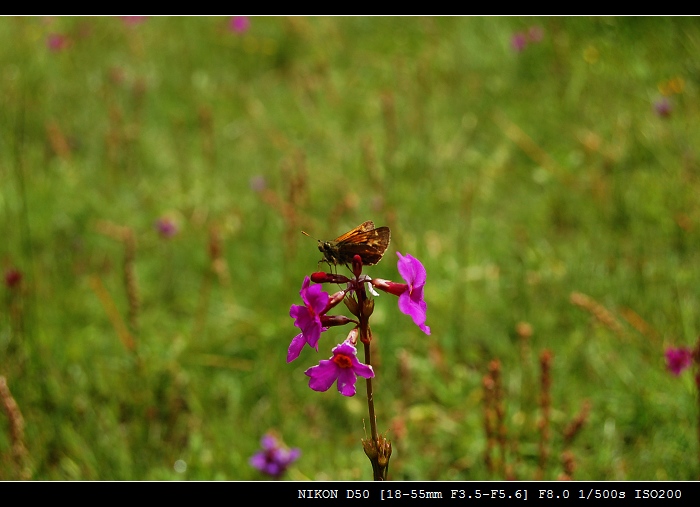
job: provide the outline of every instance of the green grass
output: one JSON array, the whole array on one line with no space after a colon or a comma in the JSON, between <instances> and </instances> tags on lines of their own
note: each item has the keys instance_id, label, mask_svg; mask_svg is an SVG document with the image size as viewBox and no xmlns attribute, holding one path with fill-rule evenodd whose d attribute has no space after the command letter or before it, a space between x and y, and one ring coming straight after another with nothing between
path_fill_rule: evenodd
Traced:
<instances>
[{"instance_id":1,"label":"green grass","mask_svg":"<svg viewBox=\"0 0 700 507\"><path fill-rule=\"evenodd\" d=\"M350 329L334 328L322 336L318 355L307 347L297 361L286 364L286 349L297 330L289 316L304 277L318 268L316 243L298 232L328 240L367 219L392 228L390 251L367 274L399 281L395 251L414 254L427 268L428 337L398 310L393 296L379 296L373 318L378 426L392 441L391 480L476 480L505 478L503 470L487 470L482 380L492 359L501 360L507 438L517 446L506 458L517 479L534 479L538 469L540 404L539 353L552 350L551 453L543 478L556 479L562 472L563 431L589 399L590 415L571 446L578 480L691 480L699 477L696 390L690 371L676 378L665 371L665 346L693 346L700 331L699 84L700 24L693 18L253 18L247 33L231 33L227 18L154 18L130 27L117 18L0 18L0 183L0 267L23 272L20 288L4 288L0 327L0 369L23 416L26 454L22 465L13 459L10 420L0 411L0 478L173 480L265 478L247 464L265 430L273 429L303 454L286 475L289 479L371 480L371 469L360 445L367 413L362 379L355 398L310 391L304 370L327 357ZM130 230L136 241L134 269L139 301L133 351L124 345L116 320L130 325L123 266L125 251L117 230ZM572 292L582 292L606 308L622 327L617 333L569 300ZM509 45L513 33L540 25L544 38L517 52ZM669 117L655 115L653 103L672 79L678 83ZM225 271L213 272L208 251L212 229L219 232ZM180 225L177 236L160 238L152 224L166 214ZM66 35L69 46L54 53L45 44L50 32ZM519 321L532 324L533 335L525 341L515 332ZM641 332L630 323L630 309L649 326ZM264 193L250 188L255 177L266 179ZM173 469L179 458L188 464L184 474Z\"/></svg>"}]
</instances>

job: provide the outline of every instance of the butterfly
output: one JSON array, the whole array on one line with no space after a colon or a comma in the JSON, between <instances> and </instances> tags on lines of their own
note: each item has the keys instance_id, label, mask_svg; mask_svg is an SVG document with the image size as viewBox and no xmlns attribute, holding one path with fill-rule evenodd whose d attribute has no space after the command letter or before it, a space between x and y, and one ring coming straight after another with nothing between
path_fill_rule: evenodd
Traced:
<instances>
[{"instance_id":1,"label":"butterfly","mask_svg":"<svg viewBox=\"0 0 700 507\"><path fill-rule=\"evenodd\" d=\"M375 265L381 260L390 242L391 235L389 227L384 226L376 228L372 220L366 221L332 241L324 241L318 240L318 249L325 257L319 262L326 262L330 265L347 264L351 263L355 255L360 255L363 265ZM302 231L303 235L309 235Z\"/></svg>"}]
</instances>

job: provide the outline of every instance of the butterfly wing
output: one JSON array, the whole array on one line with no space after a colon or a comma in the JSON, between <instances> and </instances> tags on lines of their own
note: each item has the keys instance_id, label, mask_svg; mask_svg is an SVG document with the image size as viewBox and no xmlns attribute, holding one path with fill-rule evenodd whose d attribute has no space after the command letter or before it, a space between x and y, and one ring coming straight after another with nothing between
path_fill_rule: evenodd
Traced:
<instances>
[{"instance_id":1,"label":"butterfly wing","mask_svg":"<svg viewBox=\"0 0 700 507\"><path fill-rule=\"evenodd\" d=\"M371 231L375 229L374 221L368 220L359 225L351 230L343 234L334 240L337 243L341 243L347 241L354 236L358 234Z\"/></svg>"},{"instance_id":2,"label":"butterfly wing","mask_svg":"<svg viewBox=\"0 0 700 507\"><path fill-rule=\"evenodd\" d=\"M383 256L390 242L390 229L387 227L382 227L375 229L374 225L371 221L367 221L351 231L343 235L336 240L338 248L341 257L340 262L349 263L355 255L360 255L364 265L373 265L379 262Z\"/></svg>"}]
</instances>

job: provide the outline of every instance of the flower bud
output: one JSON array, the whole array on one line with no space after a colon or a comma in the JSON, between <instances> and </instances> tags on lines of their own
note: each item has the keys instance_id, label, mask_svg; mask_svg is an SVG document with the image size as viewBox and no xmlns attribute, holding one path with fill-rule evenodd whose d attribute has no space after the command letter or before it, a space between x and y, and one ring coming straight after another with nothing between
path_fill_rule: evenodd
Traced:
<instances>
[{"instance_id":1,"label":"flower bud","mask_svg":"<svg viewBox=\"0 0 700 507\"><path fill-rule=\"evenodd\" d=\"M362 272L362 260L360 256L361 255L354 255L352 263L353 273L357 279L361 274Z\"/></svg>"},{"instance_id":2,"label":"flower bud","mask_svg":"<svg viewBox=\"0 0 700 507\"><path fill-rule=\"evenodd\" d=\"M350 343L354 346L357 346L357 343L359 335L359 329L360 328L356 327L351 330L346 339L346 341Z\"/></svg>"},{"instance_id":3,"label":"flower bud","mask_svg":"<svg viewBox=\"0 0 700 507\"><path fill-rule=\"evenodd\" d=\"M319 318L323 327L328 327L344 325L354 321L343 315L323 315Z\"/></svg>"},{"instance_id":4,"label":"flower bud","mask_svg":"<svg viewBox=\"0 0 700 507\"><path fill-rule=\"evenodd\" d=\"M387 280L375 278L371 280L371 284L376 288L394 295L399 296L408 290L408 285L406 284L398 283Z\"/></svg>"},{"instance_id":5,"label":"flower bud","mask_svg":"<svg viewBox=\"0 0 700 507\"><path fill-rule=\"evenodd\" d=\"M343 275L331 273L319 272L315 272L311 274L310 279L315 283L334 283L343 284L351 281Z\"/></svg>"}]
</instances>

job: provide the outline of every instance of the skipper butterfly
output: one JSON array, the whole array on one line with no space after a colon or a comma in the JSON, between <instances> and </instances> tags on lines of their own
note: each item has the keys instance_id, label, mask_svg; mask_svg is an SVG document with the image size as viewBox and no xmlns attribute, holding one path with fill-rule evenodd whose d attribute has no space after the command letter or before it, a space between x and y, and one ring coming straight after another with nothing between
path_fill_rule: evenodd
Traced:
<instances>
[{"instance_id":1,"label":"skipper butterfly","mask_svg":"<svg viewBox=\"0 0 700 507\"><path fill-rule=\"evenodd\" d=\"M350 264L355 255L360 255L363 265L375 265L381 260L390 242L391 234L389 228L385 226L376 228L372 221L366 221L332 241L324 241L318 240L318 249L325 257L319 262L326 262L330 265ZM305 235L310 236L303 231Z\"/></svg>"}]
</instances>

